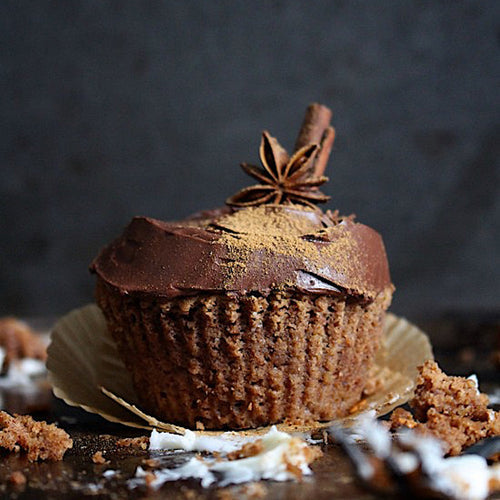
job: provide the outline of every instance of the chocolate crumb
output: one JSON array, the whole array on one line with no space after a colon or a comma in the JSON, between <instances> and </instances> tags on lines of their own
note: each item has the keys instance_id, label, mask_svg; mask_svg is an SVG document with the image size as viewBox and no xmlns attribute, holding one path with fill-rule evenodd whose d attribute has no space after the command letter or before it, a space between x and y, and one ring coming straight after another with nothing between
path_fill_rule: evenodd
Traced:
<instances>
[{"instance_id":1,"label":"chocolate crumb","mask_svg":"<svg viewBox=\"0 0 500 500\"><path fill-rule=\"evenodd\" d=\"M24 473L20 471L15 471L10 474L10 475L8 479L9 483L16 486L22 486L26 484L27 480L27 479Z\"/></svg>"},{"instance_id":2,"label":"chocolate crumb","mask_svg":"<svg viewBox=\"0 0 500 500\"><path fill-rule=\"evenodd\" d=\"M217 491L217 500L235 500L244 498L245 499L258 499L263 498L267 495L268 491L265 485L260 482L253 482L240 486L228 488L221 489Z\"/></svg>"},{"instance_id":3,"label":"chocolate crumb","mask_svg":"<svg viewBox=\"0 0 500 500\"><path fill-rule=\"evenodd\" d=\"M156 476L153 472L149 471L147 472L146 473L144 477L145 481L145 482L148 488L152 488L152 484L156 478Z\"/></svg>"},{"instance_id":4,"label":"chocolate crumb","mask_svg":"<svg viewBox=\"0 0 500 500\"><path fill-rule=\"evenodd\" d=\"M430 434L444 442L446 454L451 455L458 455L464 449L485 438L500 435L500 413L488 408L488 396L479 392L474 381L463 377L449 376L442 372L436 362L430 360L420 367L414 398L408 402L414 415L398 407L391 416L391 426L393 430L403 426L412 428L424 434Z\"/></svg>"},{"instance_id":5,"label":"chocolate crumb","mask_svg":"<svg viewBox=\"0 0 500 500\"><path fill-rule=\"evenodd\" d=\"M360 401L356 403L349 409L349 413L352 414L357 413L366 409L368 405L368 403L367 399L361 399Z\"/></svg>"},{"instance_id":6,"label":"chocolate crumb","mask_svg":"<svg viewBox=\"0 0 500 500\"><path fill-rule=\"evenodd\" d=\"M103 453L102 451L97 451L92 457L92 459L93 463L98 464L109 464L110 462L104 458Z\"/></svg>"},{"instance_id":7,"label":"chocolate crumb","mask_svg":"<svg viewBox=\"0 0 500 500\"><path fill-rule=\"evenodd\" d=\"M120 447L132 447L137 448L142 450L146 450L149 445L149 437L145 436L134 438L124 438L117 440L116 445Z\"/></svg>"},{"instance_id":8,"label":"chocolate crumb","mask_svg":"<svg viewBox=\"0 0 500 500\"><path fill-rule=\"evenodd\" d=\"M43 421L35 421L31 416L27 415L23 416L17 415L12 416L0 410L0 447L15 452L23 450L27 453L27 457L30 462L38 460L44 460L57 461L62 459L65 452L72 447L73 442L67 433L63 430L58 428L53 424L48 424Z\"/></svg>"},{"instance_id":9,"label":"chocolate crumb","mask_svg":"<svg viewBox=\"0 0 500 500\"><path fill-rule=\"evenodd\" d=\"M150 459L144 459L142 460L142 464L148 467L153 468L158 467L160 464L159 460L152 458L148 458Z\"/></svg>"},{"instance_id":10,"label":"chocolate crumb","mask_svg":"<svg viewBox=\"0 0 500 500\"><path fill-rule=\"evenodd\" d=\"M227 460L233 460L251 457L257 455L263 451L263 447L262 440L258 439L256 441L244 444L242 447L227 454Z\"/></svg>"}]
</instances>

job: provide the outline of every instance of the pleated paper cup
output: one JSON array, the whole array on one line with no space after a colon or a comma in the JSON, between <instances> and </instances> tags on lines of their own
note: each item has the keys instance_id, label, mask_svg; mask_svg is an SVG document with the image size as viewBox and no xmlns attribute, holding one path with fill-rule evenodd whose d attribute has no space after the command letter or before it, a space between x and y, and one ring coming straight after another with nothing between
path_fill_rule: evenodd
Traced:
<instances>
[{"instance_id":1,"label":"pleated paper cup","mask_svg":"<svg viewBox=\"0 0 500 500\"><path fill-rule=\"evenodd\" d=\"M47 367L54 394L69 404L99 415L110 421L133 427L149 429L156 428L160 430L183 434L185 428L166 422L162 422L142 411L128 371L121 360L114 341L108 331L104 317L96 304L91 304L71 312L58 321L51 334L51 343L48 349ZM381 347L377 355L370 377L371 382L366 390L368 394L352 409L349 416L335 421L314 423L303 426L280 424L278 429L292 431L309 431L330 426L334 423L346 425L364 411L375 410L378 417L407 402L412 395L417 375L417 367L433 357L429 339L422 331L404 319L388 313L386 317ZM266 432L267 427L243 432L250 433ZM218 431L207 431L206 434L218 434Z\"/></svg>"}]
</instances>

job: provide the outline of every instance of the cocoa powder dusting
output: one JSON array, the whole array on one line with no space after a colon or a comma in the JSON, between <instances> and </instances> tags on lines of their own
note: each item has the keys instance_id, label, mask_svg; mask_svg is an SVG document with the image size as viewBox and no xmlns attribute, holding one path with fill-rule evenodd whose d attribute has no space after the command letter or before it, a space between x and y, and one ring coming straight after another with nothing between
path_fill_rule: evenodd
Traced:
<instances>
[{"instance_id":1,"label":"cocoa powder dusting","mask_svg":"<svg viewBox=\"0 0 500 500\"><path fill-rule=\"evenodd\" d=\"M336 272L343 275L352 273L353 268L360 265L353 258L355 243L351 233L339 225L326 228L313 217L307 215L317 215L314 209L300 207L300 211L294 212L293 206L288 206L286 211L270 206L260 206L247 208L225 216L217 221L217 226L228 231L223 231L219 243L224 242L228 249L229 260L221 264L226 270L228 288L243 273L247 271L247 267L244 263L252 260L249 256L259 251L261 260L261 265L264 269L275 265L275 255L279 254L300 261L304 261L318 273L329 264L334 256L336 260ZM275 285L288 285L284 282ZM362 288L361 282L358 288Z\"/></svg>"}]
</instances>

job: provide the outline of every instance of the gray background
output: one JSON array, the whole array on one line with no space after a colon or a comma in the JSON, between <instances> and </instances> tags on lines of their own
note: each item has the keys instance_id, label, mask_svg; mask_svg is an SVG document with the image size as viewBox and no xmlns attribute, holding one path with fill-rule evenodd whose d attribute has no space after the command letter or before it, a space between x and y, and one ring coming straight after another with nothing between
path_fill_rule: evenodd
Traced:
<instances>
[{"instance_id":1,"label":"gray background","mask_svg":"<svg viewBox=\"0 0 500 500\"><path fill-rule=\"evenodd\" d=\"M333 197L328 207L351 213L383 233L397 290L392 310L411 318L457 311L468 313L500 313L500 224L499 167L500 129L498 92L500 20L497 1L413 1L224 2L4 1L0 7L1 130L0 233L0 314L56 315L92 300L93 279L86 268L99 248L119 233L134 214L171 219L217 205L250 181L237 167L240 161L257 162L260 132L265 127L290 149L309 101L320 101L333 108L337 139L327 172L331 180L325 191Z\"/></svg>"}]
</instances>

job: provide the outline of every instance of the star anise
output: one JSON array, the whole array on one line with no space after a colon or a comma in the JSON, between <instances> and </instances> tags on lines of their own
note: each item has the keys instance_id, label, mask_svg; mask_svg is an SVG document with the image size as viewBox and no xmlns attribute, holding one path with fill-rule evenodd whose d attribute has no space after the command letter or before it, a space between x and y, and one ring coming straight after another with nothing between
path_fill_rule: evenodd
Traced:
<instances>
[{"instance_id":1,"label":"star anise","mask_svg":"<svg viewBox=\"0 0 500 500\"><path fill-rule=\"evenodd\" d=\"M262 167L251 165L244 163L241 166L246 173L258 180L260 184L244 188L226 201L228 205L238 207L256 206L264 204L296 203L314 207L316 203L322 203L328 201L330 197L322 193L317 188L328 180L327 176L314 176L314 163L320 149L318 144L308 144L300 148L290 157L278 141L264 130L260 147L260 156Z\"/></svg>"}]
</instances>

